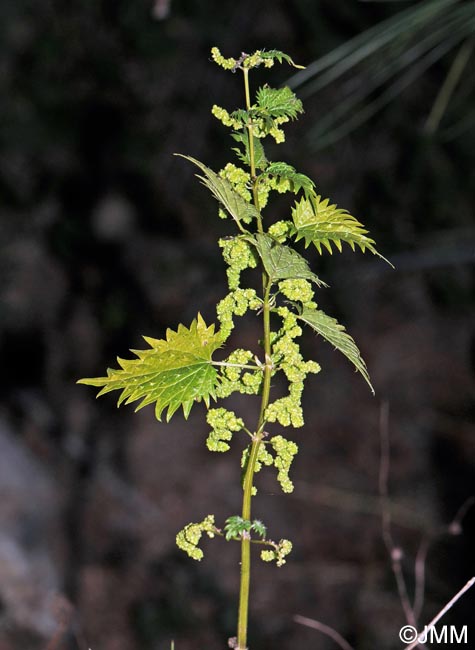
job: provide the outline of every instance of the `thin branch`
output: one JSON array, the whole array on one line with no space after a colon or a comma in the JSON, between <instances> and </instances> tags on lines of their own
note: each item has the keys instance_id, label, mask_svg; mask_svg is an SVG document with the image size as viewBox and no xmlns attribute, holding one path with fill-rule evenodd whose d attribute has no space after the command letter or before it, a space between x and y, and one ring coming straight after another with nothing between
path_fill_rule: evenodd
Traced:
<instances>
[{"instance_id":1,"label":"thin branch","mask_svg":"<svg viewBox=\"0 0 475 650\"><path fill-rule=\"evenodd\" d=\"M415 585L413 609L414 617L417 621L421 614L424 602L425 590L426 561L431 541L426 535L422 540L419 546L415 561Z\"/></svg>"},{"instance_id":2,"label":"thin branch","mask_svg":"<svg viewBox=\"0 0 475 650\"><path fill-rule=\"evenodd\" d=\"M442 529L431 538L426 535L421 542L415 560L415 592L413 609L416 620L420 617L422 611L424 600L426 564L428 553L431 545L439 535L447 534L455 536L462 534L462 522L467 513L475 503L475 496L469 496L459 508L450 524Z\"/></svg>"},{"instance_id":3,"label":"thin branch","mask_svg":"<svg viewBox=\"0 0 475 650\"><path fill-rule=\"evenodd\" d=\"M448 528L449 533L453 535L461 534L462 530L462 522L464 518L468 512L475 503L475 496L469 496L465 501L460 507L457 512L454 518Z\"/></svg>"},{"instance_id":4,"label":"thin branch","mask_svg":"<svg viewBox=\"0 0 475 650\"><path fill-rule=\"evenodd\" d=\"M443 608L432 620L429 624L425 626L423 632L419 633L415 641L410 644L406 646L405 650L413 650L419 643L419 638L424 635L426 635L429 630L433 628L436 624L454 605L475 583L475 576L471 578Z\"/></svg>"},{"instance_id":5,"label":"thin branch","mask_svg":"<svg viewBox=\"0 0 475 650\"><path fill-rule=\"evenodd\" d=\"M318 630L333 640L339 645L342 650L355 650L335 629L316 620L305 617L299 615L295 615L292 619L296 622L307 627Z\"/></svg>"}]
</instances>

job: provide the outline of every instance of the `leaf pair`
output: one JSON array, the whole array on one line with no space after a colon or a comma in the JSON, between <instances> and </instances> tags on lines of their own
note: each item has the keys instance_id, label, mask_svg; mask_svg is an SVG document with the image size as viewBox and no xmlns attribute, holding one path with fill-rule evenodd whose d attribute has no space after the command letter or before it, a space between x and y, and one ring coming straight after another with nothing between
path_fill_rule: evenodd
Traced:
<instances>
[{"instance_id":1,"label":"leaf pair","mask_svg":"<svg viewBox=\"0 0 475 650\"><path fill-rule=\"evenodd\" d=\"M258 233L255 237L255 246L262 260L263 265L272 282L288 279L306 279L313 282L319 287L326 286L310 269L306 260L293 249L275 242L270 236ZM370 380L366 365L353 338L347 333L344 327L335 319L329 316L320 310L305 308L298 314L298 318L308 325L344 355L362 375L374 394L374 390ZM250 237L245 238L250 241Z\"/></svg>"},{"instance_id":2,"label":"leaf pair","mask_svg":"<svg viewBox=\"0 0 475 650\"><path fill-rule=\"evenodd\" d=\"M247 533L249 535L253 531L263 539L265 538L267 530L265 525L259 520L252 521L244 519L240 516L232 516L227 519L224 527L225 533L225 538L227 541L241 539L243 535Z\"/></svg>"}]
</instances>

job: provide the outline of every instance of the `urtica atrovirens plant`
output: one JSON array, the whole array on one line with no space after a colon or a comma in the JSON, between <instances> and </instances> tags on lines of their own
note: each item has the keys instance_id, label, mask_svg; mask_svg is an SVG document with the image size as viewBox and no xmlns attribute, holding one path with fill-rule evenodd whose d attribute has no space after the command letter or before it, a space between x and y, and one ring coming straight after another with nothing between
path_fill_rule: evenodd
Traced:
<instances>
[{"instance_id":1,"label":"urtica atrovirens plant","mask_svg":"<svg viewBox=\"0 0 475 650\"><path fill-rule=\"evenodd\" d=\"M218 241L227 269L229 292L216 306L218 326L207 325L199 313L189 327L180 324L175 332L169 328L164 339L144 337L149 348L133 351L136 359L118 359L119 369L108 369L106 377L83 379L79 382L101 388L98 396L119 389L118 405L139 402L137 409L153 403L158 421L165 410L167 422L181 406L186 419L195 402L205 402L210 430L206 443L210 451L226 453L236 433L245 443L242 458L242 482L243 494L241 514L231 516L220 526L211 514L199 522L188 524L176 537L177 545L196 560L202 560L203 552L199 546L203 534L241 543L241 570L237 636L229 641L232 648L247 649L251 544L261 546L261 559L282 566L293 546L288 539L273 540L268 534L266 524L251 517L251 501L256 492L254 476L263 466L274 467L282 490L288 493L294 489L288 472L298 449L296 444L279 433L286 428L298 428L304 425L301 399L306 375L321 371L318 362L303 359L298 341L306 325L346 356L372 388L366 366L353 339L336 320L319 309L314 293L326 284L312 272L307 261L291 244L303 240L306 248L313 245L319 255L342 250L343 244L379 255L362 224L349 214L318 194L314 182L288 163L267 160L262 141L269 137L280 143L285 139L282 127L303 112L302 103L289 88L260 87L251 100L249 73L260 65L270 69L277 61L297 67L289 56L277 50L259 50L250 55L244 53L237 59L223 57L217 48L212 48L212 58L222 69L243 73L245 107L231 112L217 105L212 106L212 114L232 131L235 159L216 172L194 158L182 156L198 168L198 178L218 201L220 218L231 218L229 236ZM262 328L260 355L245 349L231 349L223 361L213 360L213 354L224 346L235 326L235 319L253 311ZM260 396L260 410L257 422L249 422L223 406L211 408L211 402L227 399L234 392ZM296 196L289 219L268 223L266 209L272 193L289 193ZM271 380L281 372L288 383L288 394L271 401ZM242 272L254 268L263 279L261 292L242 285Z\"/></svg>"}]
</instances>

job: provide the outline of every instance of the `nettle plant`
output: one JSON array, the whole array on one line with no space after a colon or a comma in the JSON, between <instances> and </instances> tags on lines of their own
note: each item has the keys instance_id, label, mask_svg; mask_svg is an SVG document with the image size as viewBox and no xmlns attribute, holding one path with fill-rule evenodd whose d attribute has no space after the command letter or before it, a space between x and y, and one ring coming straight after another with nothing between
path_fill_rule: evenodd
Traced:
<instances>
[{"instance_id":1,"label":"nettle plant","mask_svg":"<svg viewBox=\"0 0 475 650\"><path fill-rule=\"evenodd\" d=\"M181 156L199 168L198 177L219 203L219 217L232 219L233 232L218 241L226 265L229 292L216 306L218 325L207 325L199 313L189 327L180 324L176 331L167 330L165 339L144 337L149 347L144 350L133 350L136 359L118 359L119 369L108 369L106 377L82 379L81 383L103 388L97 395L120 390L118 405L140 401L136 410L153 403L158 421L165 409L167 422L181 405L186 419L194 403L203 401L207 408L207 422L211 429L206 444L211 452L227 452L234 434L240 433L245 445L242 455L242 514L230 516L221 526L208 514L201 522L188 524L176 537L177 545L197 561L204 556L199 544L203 534L241 544L240 587L237 636L229 641L231 647L246 650L250 583L251 545L259 546L261 559L282 566L293 546L288 539L270 539L265 523L251 516L251 499L256 493L254 478L263 466L274 467L282 490L288 494L294 489L288 471L298 450L296 443L280 434L281 429L302 427L304 423L301 400L307 374L320 372L319 363L303 358L298 342L305 324L346 356L372 388L366 366L353 339L337 321L318 308L314 291L327 285L312 272L307 261L291 244L303 240L307 249L312 244L320 255L342 249L343 244L379 255L362 224L349 214L318 194L313 181L286 162L270 162L264 153L263 140L269 137L281 144L285 138L282 126L303 112L302 103L289 88L259 87L252 102L249 83L249 72L260 65L270 69L277 61L297 67L289 56L277 50L259 50L250 55L244 53L237 59L223 57L217 48L212 48L212 59L225 70L243 73L245 107L231 112L217 105L212 108L213 115L231 130L237 162L230 162L217 173L190 156ZM249 311L261 320L261 354L242 348L232 350L224 360L214 360L213 355L228 341L237 317L243 317ZM234 392L260 396L260 409L257 422L251 423L225 407L210 408L211 401L225 400ZM267 224L268 203L272 192L297 195L289 219ZM262 291L241 285L241 273L254 268L262 277ZM271 382L281 372L288 382L288 394L271 401Z\"/></svg>"}]
</instances>

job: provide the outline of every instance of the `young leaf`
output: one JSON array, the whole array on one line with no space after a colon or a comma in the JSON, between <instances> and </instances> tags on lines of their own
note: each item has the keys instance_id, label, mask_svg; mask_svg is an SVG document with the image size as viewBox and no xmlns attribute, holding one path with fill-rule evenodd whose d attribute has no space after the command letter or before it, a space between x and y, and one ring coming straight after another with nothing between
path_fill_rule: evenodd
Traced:
<instances>
[{"instance_id":1,"label":"young leaf","mask_svg":"<svg viewBox=\"0 0 475 650\"><path fill-rule=\"evenodd\" d=\"M309 177L302 173L298 173L294 167L284 162L272 162L265 168L265 176L277 178L279 180L285 180L289 181L290 189L293 193L297 193L302 189L306 197L315 194L315 186L313 181Z\"/></svg>"},{"instance_id":2,"label":"young leaf","mask_svg":"<svg viewBox=\"0 0 475 650\"><path fill-rule=\"evenodd\" d=\"M255 532L263 539L266 537L267 529L263 522L259 520L254 520L251 526L251 530Z\"/></svg>"},{"instance_id":3,"label":"young leaf","mask_svg":"<svg viewBox=\"0 0 475 650\"><path fill-rule=\"evenodd\" d=\"M302 103L291 90L287 87L277 89L271 88L267 86L263 86L257 90L257 106L260 110L259 117L263 117L266 113L271 118L287 117L291 119L295 119L299 113L303 112Z\"/></svg>"},{"instance_id":4,"label":"young leaf","mask_svg":"<svg viewBox=\"0 0 475 650\"><path fill-rule=\"evenodd\" d=\"M320 287L328 286L323 282L310 270L307 260L301 256L298 252L291 248L279 243L269 235L263 234L256 234L254 238L248 237L244 238L249 242L254 244L258 253L262 260L263 265L271 281L276 282L280 280L291 279L306 279L313 282Z\"/></svg>"},{"instance_id":5,"label":"young leaf","mask_svg":"<svg viewBox=\"0 0 475 650\"><path fill-rule=\"evenodd\" d=\"M179 154L175 154L190 161L203 171L204 176L197 175L205 186L210 190L213 195L223 206L229 213L237 223L242 231L241 221L245 223L250 223L252 219L257 217L257 212L254 206L248 202L234 190L229 182L221 177L202 163L190 156Z\"/></svg>"},{"instance_id":6,"label":"young leaf","mask_svg":"<svg viewBox=\"0 0 475 650\"><path fill-rule=\"evenodd\" d=\"M265 60L272 60L276 59L280 64L284 60L290 65L298 69L305 69L305 66L295 64L291 57L281 51L273 49L268 51L262 50L260 53L260 57Z\"/></svg>"},{"instance_id":7,"label":"young leaf","mask_svg":"<svg viewBox=\"0 0 475 650\"><path fill-rule=\"evenodd\" d=\"M382 257L376 250L374 240L366 236L367 231L364 226L345 210L329 204L329 199L322 200L321 196L317 195L310 198L302 198L295 206L292 211L294 225L292 229L297 241L304 238L306 247L313 243L321 255L322 253L322 245L332 254L332 243L341 253L342 243L347 243L354 252L356 244L363 252L367 249L377 256Z\"/></svg>"},{"instance_id":8,"label":"young leaf","mask_svg":"<svg viewBox=\"0 0 475 650\"><path fill-rule=\"evenodd\" d=\"M224 528L225 532L225 538L228 542L232 539L240 539L245 532L250 532L252 525L250 520L246 520L239 516L231 516L226 520Z\"/></svg>"},{"instance_id":9,"label":"young leaf","mask_svg":"<svg viewBox=\"0 0 475 650\"><path fill-rule=\"evenodd\" d=\"M239 159L250 167L249 133L247 129L241 132L236 132L232 134L232 138L237 141L244 144L244 153L238 147L232 149L237 155ZM254 151L254 162L256 169L264 170L268 164L265 154L263 146L260 139L253 135Z\"/></svg>"},{"instance_id":10,"label":"young leaf","mask_svg":"<svg viewBox=\"0 0 475 650\"><path fill-rule=\"evenodd\" d=\"M141 400L136 410L155 402L155 415L160 421L162 411L168 407L167 422L181 405L186 419L194 402L204 400L208 406L210 397L215 398L215 389L218 381L216 370L211 363L212 354L223 342L221 334L214 332L214 325L207 326L199 313L188 329L180 324L177 331L167 330L165 339L144 338L151 349L131 351L139 358L130 360L117 359L121 369L107 369L107 377L80 379L80 383L103 388L97 396L116 390L122 391L118 400L118 406Z\"/></svg>"},{"instance_id":11,"label":"young leaf","mask_svg":"<svg viewBox=\"0 0 475 650\"><path fill-rule=\"evenodd\" d=\"M304 308L298 318L307 324L350 360L358 371L360 372L374 395L374 390L372 386L366 365L354 340L345 330L344 326L339 324L337 320L329 316L322 311L316 309Z\"/></svg>"}]
</instances>

